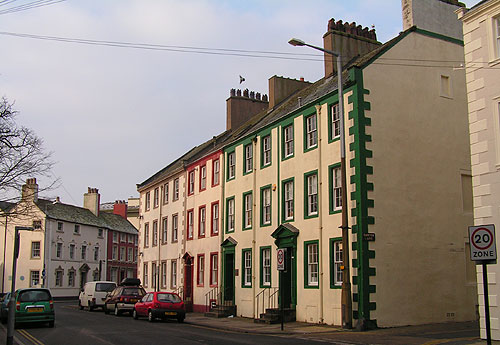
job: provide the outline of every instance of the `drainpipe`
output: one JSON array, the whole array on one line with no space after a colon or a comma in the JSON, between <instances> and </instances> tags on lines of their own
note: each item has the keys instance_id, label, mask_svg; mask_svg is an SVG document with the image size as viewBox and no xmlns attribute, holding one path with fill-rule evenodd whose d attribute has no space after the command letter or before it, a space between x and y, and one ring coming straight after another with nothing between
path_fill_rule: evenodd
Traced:
<instances>
[{"instance_id":1,"label":"drainpipe","mask_svg":"<svg viewBox=\"0 0 500 345\"><path fill-rule=\"evenodd\" d=\"M158 275L159 275L160 271L161 259L161 246L163 242L158 239L162 238L163 241L163 239L160 235L160 231L163 236L163 228L162 211L163 201L162 199L164 195L164 190L163 186L160 186L159 193L159 213L158 230L159 228L158 234L157 234L159 238L157 239L158 247ZM161 291L160 286L160 282L161 280L159 276L158 276L157 283L157 291Z\"/></svg>"},{"instance_id":2,"label":"drainpipe","mask_svg":"<svg viewBox=\"0 0 500 345\"><path fill-rule=\"evenodd\" d=\"M256 287L256 267L257 269L256 260L257 253L256 250L256 222L255 215L256 205L255 201L256 191L256 179L257 169L256 165L257 157L256 151L257 145L257 137L252 138L253 146L253 175L252 198L252 220L251 218L252 226L252 238L253 236L252 245L252 271L253 275L252 280L253 280L252 284L253 304L253 312L254 318L257 318L256 311L256 301L255 297Z\"/></svg>"},{"instance_id":3,"label":"drainpipe","mask_svg":"<svg viewBox=\"0 0 500 345\"><path fill-rule=\"evenodd\" d=\"M187 194L185 189L187 178L187 171L184 165L184 185L182 189L184 196L183 214L182 221L183 219L181 231L182 237L180 237L178 232L178 239L182 239L182 254L178 256L180 260L186 252L186 244L187 240L186 231L186 227L185 229L186 221ZM181 271L182 275L183 287L184 288L186 283L184 280L185 276L184 267L186 265L181 265ZM181 190L180 182L181 183L179 175L179 194ZM184 296L186 292L185 289L183 292ZM192 268L191 270L191 275L193 275ZM193 301L193 296L191 296L191 300ZM178 225L178 230L179 232L179 223ZM181 260L178 261L181 263ZM194 217L194 210L193 215ZM194 286L193 289L194 292Z\"/></svg>"},{"instance_id":4,"label":"drainpipe","mask_svg":"<svg viewBox=\"0 0 500 345\"><path fill-rule=\"evenodd\" d=\"M322 149L321 151L322 146L321 125L322 121L321 114L321 104L315 105L317 113L318 145L319 165L317 181L318 185L317 187L318 195L318 203L317 207L319 215L319 253L323 253L323 220L320 200L319 193L321 190L322 178ZM320 271L319 284L320 295L319 312L319 323L324 323L324 272L323 268L324 264L322 260L319 267ZM320 257L327 257L324 255L320 255Z\"/></svg>"},{"instance_id":5,"label":"drainpipe","mask_svg":"<svg viewBox=\"0 0 500 345\"><path fill-rule=\"evenodd\" d=\"M219 160L219 169L221 189L221 195L219 203L219 230L218 234L220 243L219 248L220 257L218 264L221 263L218 267L219 274L218 279L220 281L219 285L219 293L222 297L224 287L223 270L223 252L221 246L224 240L224 216L225 194L225 154L222 148ZM218 302L218 295L216 299Z\"/></svg>"},{"instance_id":6,"label":"drainpipe","mask_svg":"<svg viewBox=\"0 0 500 345\"><path fill-rule=\"evenodd\" d=\"M50 281L49 279L51 271L50 267L51 259L51 246L52 234L50 230L50 222L47 216L45 216L45 235L44 256L45 268L44 266L45 272L44 288L50 288ZM75 279L76 281L76 276Z\"/></svg>"}]
</instances>

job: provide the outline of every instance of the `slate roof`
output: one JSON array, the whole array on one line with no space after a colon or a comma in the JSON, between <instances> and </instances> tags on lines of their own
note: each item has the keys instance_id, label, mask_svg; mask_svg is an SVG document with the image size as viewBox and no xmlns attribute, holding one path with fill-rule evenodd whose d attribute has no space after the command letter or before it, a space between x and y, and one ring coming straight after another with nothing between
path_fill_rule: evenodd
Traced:
<instances>
[{"instance_id":1,"label":"slate roof","mask_svg":"<svg viewBox=\"0 0 500 345\"><path fill-rule=\"evenodd\" d=\"M15 204L10 202L2 201L0 201L0 211L4 211L5 212L12 208Z\"/></svg>"},{"instance_id":2,"label":"slate roof","mask_svg":"<svg viewBox=\"0 0 500 345\"><path fill-rule=\"evenodd\" d=\"M53 201L43 199L39 199L36 203L40 210L45 213L48 218L74 223L108 229L137 235L138 233L137 229L127 220L118 215L101 212L97 218L91 211L85 208L58 202L54 203Z\"/></svg>"}]
</instances>

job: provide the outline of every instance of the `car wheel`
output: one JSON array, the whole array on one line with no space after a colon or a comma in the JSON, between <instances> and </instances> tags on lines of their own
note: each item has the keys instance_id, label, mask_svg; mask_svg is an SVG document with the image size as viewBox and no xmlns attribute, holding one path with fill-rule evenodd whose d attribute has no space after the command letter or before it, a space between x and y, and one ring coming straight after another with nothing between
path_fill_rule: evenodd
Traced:
<instances>
[{"instance_id":1,"label":"car wheel","mask_svg":"<svg viewBox=\"0 0 500 345\"><path fill-rule=\"evenodd\" d=\"M55 321L50 321L48 324L49 327L52 328L54 327L55 323Z\"/></svg>"},{"instance_id":2,"label":"car wheel","mask_svg":"<svg viewBox=\"0 0 500 345\"><path fill-rule=\"evenodd\" d=\"M132 313L132 316L136 321L139 317L135 308L134 309Z\"/></svg>"},{"instance_id":3,"label":"car wheel","mask_svg":"<svg viewBox=\"0 0 500 345\"><path fill-rule=\"evenodd\" d=\"M105 314L109 314L110 313L109 309L108 309L106 304L104 304L103 309Z\"/></svg>"},{"instance_id":4,"label":"car wheel","mask_svg":"<svg viewBox=\"0 0 500 345\"><path fill-rule=\"evenodd\" d=\"M119 316L120 314L120 312L115 303L114 314L115 316Z\"/></svg>"},{"instance_id":5,"label":"car wheel","mask_svg":"<svg viewBox=\"0 0 500 345\"><path fill-rule=\"evenodd\" d=\"M177 319L179 323L183 323L184 321L184 317L178 317L178 319Z\"/></svg>"},{"instance_id":6,"label":"car wheel","mask_svg":"<svg viewBox=\"0 0 500 345\"><path fill-rule=\"evenodd\" d=\"M148 313L148 321L150 322L154 322L154 318L151 310L149 310Z\"/></svg>"},{"instance_id":7,"label":"car wheel","mask_svg":"<svg viewBox=\"0 0 500 345\"><path fill-rule=\"evenodd\" d=\"M84 309L83 304L82 306L80 299L78 305L79 305L79 309L82 310Z\"/></svg>"}]
</instances>

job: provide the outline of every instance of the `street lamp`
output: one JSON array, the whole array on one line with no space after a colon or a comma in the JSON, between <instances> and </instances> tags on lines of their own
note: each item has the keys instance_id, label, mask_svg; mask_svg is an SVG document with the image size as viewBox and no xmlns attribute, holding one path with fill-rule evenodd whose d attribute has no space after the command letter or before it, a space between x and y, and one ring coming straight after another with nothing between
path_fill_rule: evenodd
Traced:
<instances>
[{"instance_id":1,"label":"street lamp","mask_svg":"<svg viewBox=\"0 0 500 345\"><path fill-rule=\"evenodd\" d=\"M341 158L341 182L342 204L342 246L343 250L342 255L343 272L342 287L342 326L345 328L352 328L352 304L351 295L350 272L349 260L348 221L347 196L346 170L345 155L345 134L344 117L343 94L342 67L342 60L339 52L327 50L317 46L311 45L297 38L291 38L288 43L294 46L306 46L337 57L338 100L340 123L340 136Z\"/></svg>"},{"instance_id":2,"label":"street lamp","mask_svg":"<svg viewBox=\"0 0 500 345\"><path fill-rule=\"evenodd\" d=\"M20 241L20 236L19 231L24 230L33 231L32 227L15 226L14 248L13 253L13 259L12 278L11 291L9 305L8 315L7 336L7 340L6 345L13 345L13 340L15 317L15 309L16 305L15 300L15 283L16 277L17 259L19 255Z\"/></svg>"}]
</instances>

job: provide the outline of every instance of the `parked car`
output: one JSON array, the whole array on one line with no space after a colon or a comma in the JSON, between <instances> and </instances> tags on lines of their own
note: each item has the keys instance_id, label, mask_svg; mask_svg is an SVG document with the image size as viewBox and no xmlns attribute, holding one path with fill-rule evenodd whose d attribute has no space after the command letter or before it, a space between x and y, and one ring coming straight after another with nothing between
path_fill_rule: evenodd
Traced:
<instances>
[{"instance_id":1,"label":"parked car","mask_svg":"<svg viewBox=\"0 0 500 345\"><path fill-rule=\"evenodd\" d=\"M105 313L109 314L112 310L117 317L124 312L132 313L135 305L147 292L140 286L140 280L135 278L126 278L121 282L120 286L117 286L112 292L108 294L104 302L104 306L103 308Z\"/></svg>"},{"instance_id":2,"label":"parked car","mask_svg":"<svg viewBox=\"0 0 500 345\"><path fill-rule=\"evenodd\" d=\"M16 326L21 323L27 323L44 322L48 323L49 327L54 327L55 321L55 314L52 296L51 295L50 290L43 288L29 288L25 289L18 289L15 293L15 301L16 305L15 314L15 324ZM8 306L6 309L7 317L4 321L7 321L8 315ZM2 317L2 323L4 320Z\"/></svg>"},{"instance_id":3,"label":"parked car","mask_svg":"<svg viewBox=\"0 0 500 345\"><path fill-rule=\"evenodd\" d=\"M84 287L80 293L79 298L79 306L81 310L85 307L89 307L89 312L98 307L104 308L104 303L106 299L106 295L114 289L118 285L114 282L108 281L94 281L92 282L87 282Z\"/></svg>"},{"instance_id":4,"label":"parked car","mask_svg":"<svg viewBox=\"0 0 500 345\"><path fill-rule=\"evenodd\" d=\"M7 322L8 312L8 305L10 301L10 292L9 292L5 294L0 301L0 319L1 323L5 324Z\"/></svg>"},{"instance_id":5,"label":"parked car","mask_svg":"<svg viewBox=\"0 0 500 345\"><path fill-rule=\"evenodd\" d=\"M149 321L152 322L156 319L162 319L175 318L180 323L184 321L185 317L185 309L183 301L176 293L166 292L149 292L140 301L135 304L133 311L133 318L137 320L141 316L147 316Z\"/></svg>"}]
</instances>

